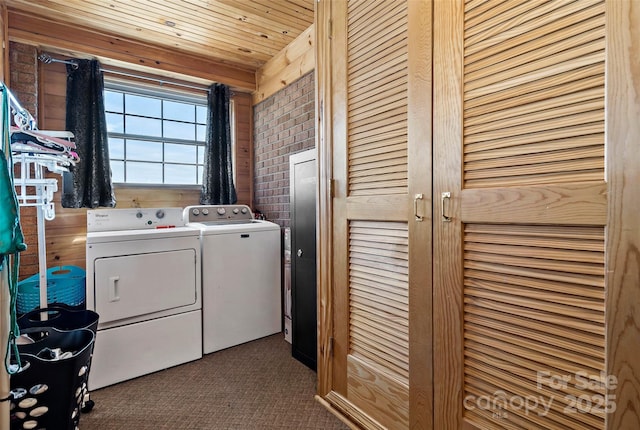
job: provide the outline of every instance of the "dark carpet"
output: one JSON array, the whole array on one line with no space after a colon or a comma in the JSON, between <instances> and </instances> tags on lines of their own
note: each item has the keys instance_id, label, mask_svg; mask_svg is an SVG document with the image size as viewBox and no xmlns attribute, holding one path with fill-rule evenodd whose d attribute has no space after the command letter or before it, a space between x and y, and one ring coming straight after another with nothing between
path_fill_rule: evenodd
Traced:
<instances>
[{"instance_id":1,"label":"dark carpet","mask_svg":"<svg viewBox=\"0 0 640 430\"><path fill-rule=\"evenodd\" d=\"M91 392L91 398L95 403L93 410L80 416L80 430L134 430L183 429L196 430L239 429L283 429L300 430L309 429L328 430L349 428L314 399L316 388L316 373L291 357L291 346L284 339L281 333L208 355L199 360Z\"/></svg>"}]
</instances>

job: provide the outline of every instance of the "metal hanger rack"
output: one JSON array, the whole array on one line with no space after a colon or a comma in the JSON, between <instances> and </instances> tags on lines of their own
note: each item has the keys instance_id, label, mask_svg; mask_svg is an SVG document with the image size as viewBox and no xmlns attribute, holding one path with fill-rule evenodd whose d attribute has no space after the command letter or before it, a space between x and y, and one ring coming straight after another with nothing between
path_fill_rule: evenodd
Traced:
<instances>
[{"instance_id":1,"label":"metal hanger rack","mask_svg":"<svg viewBox=\"0 0 640 430\"><path fill-rule=\"evenodd\" d=\"M2 84L0 88L8 93L15 126L11 128L12 134L27 131L34 131L45 140L49 137L57 143L68 142L69 153L55 153L51 151L40 151L34 148L22 147L15 146L15 151L12 138L12 151L14 170L14 183L18 202L20 206L36 206L37 223L39 275L40 297L40 308L48 307L47 292L47 274L45 221L52 221L55 217L55 206L53 202L54 193L58 191L58 182L56 178L46 177L47 171L59 174L68 171L68 167L75 164L78 156L70 150L76 146L72 142L73 134L66 131L46 131L37 129L35 120L29 112L22 107L11 91Z\"/></svg>"}]
</instances>

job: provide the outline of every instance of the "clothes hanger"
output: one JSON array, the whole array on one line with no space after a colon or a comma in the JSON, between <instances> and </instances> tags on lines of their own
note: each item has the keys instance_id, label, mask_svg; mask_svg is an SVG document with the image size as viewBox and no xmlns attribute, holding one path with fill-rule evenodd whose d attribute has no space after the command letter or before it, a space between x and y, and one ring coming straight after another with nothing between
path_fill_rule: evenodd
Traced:
<instances>
[{"instance_id":1,"label":"clothes hanger","mask_svg":"<svg viewBox=\"0 0 640 430\"><path fill-rule=\"evenodd\" d=\"M75 143L70 141L47 135L35 130L33 130L11 126L11 135L12 141L16 140L21 141L33 141L33 137L37 140L33 143L40 143L49 148L55 149L59 147L76 149Z\"/></svg>"}]
</instances>

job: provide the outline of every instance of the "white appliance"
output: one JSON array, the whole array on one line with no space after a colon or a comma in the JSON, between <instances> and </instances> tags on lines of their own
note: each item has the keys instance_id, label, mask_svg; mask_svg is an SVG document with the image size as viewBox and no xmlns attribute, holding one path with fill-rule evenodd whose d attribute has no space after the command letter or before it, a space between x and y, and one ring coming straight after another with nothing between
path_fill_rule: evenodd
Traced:
<instances>
[{"instance_id":1,"label":"white appliance","mask_svg":"<svg viewBox=\"0 0 640 430\"><path fill-rule=\"evenodd\" d=\"M281 234L279 225L263 220L255 220L249 207L242 205L214 205L210 206L190 206L184 209L184 219L187 225L200 231L202 247L202 274L203 350L206 354L273 334L281 332L282 325L281 302Z\"/></svg>"},{"instance_id":2,"label":"white appliance","mask_svg":"<svg viewBox=\"0 0 640 430\"><path fill-rule=\"evenodd\" d=\"M86 246L87 286L87 308L100 314L88 387L92 390L194 360L202 358L202 336L200 246L199 232L184 226L181 208L145 208L141 209L103 209L87 211L87 242Z\"/></svg>"}]
</instances>

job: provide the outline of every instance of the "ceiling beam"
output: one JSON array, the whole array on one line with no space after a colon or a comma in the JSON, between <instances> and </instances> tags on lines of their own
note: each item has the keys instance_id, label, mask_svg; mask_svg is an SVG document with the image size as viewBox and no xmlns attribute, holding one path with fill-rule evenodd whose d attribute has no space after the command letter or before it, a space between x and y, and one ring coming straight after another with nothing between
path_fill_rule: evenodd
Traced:
<instances>
[{"instance_id":1,"label":"ceiling beam","mask_svg":"<svg viewBox=\"0 0 640 430\"><path fill-rule=\"evenodd\" d=\"M60 22L54 22L42 17L23 13L9 8L8 20L9 26L9 40L37 46L41 49L56 52L63 52L84 57L102 58L115 61L133 70L145 71L162 75L163 72L172 77L180 76L185 79L196 78L200 81L223 83L236 90L253 92L256 88L255 70L244 69L210 58L190 54L180 51L152 45Z\"/></svg>"}]
</instances>

